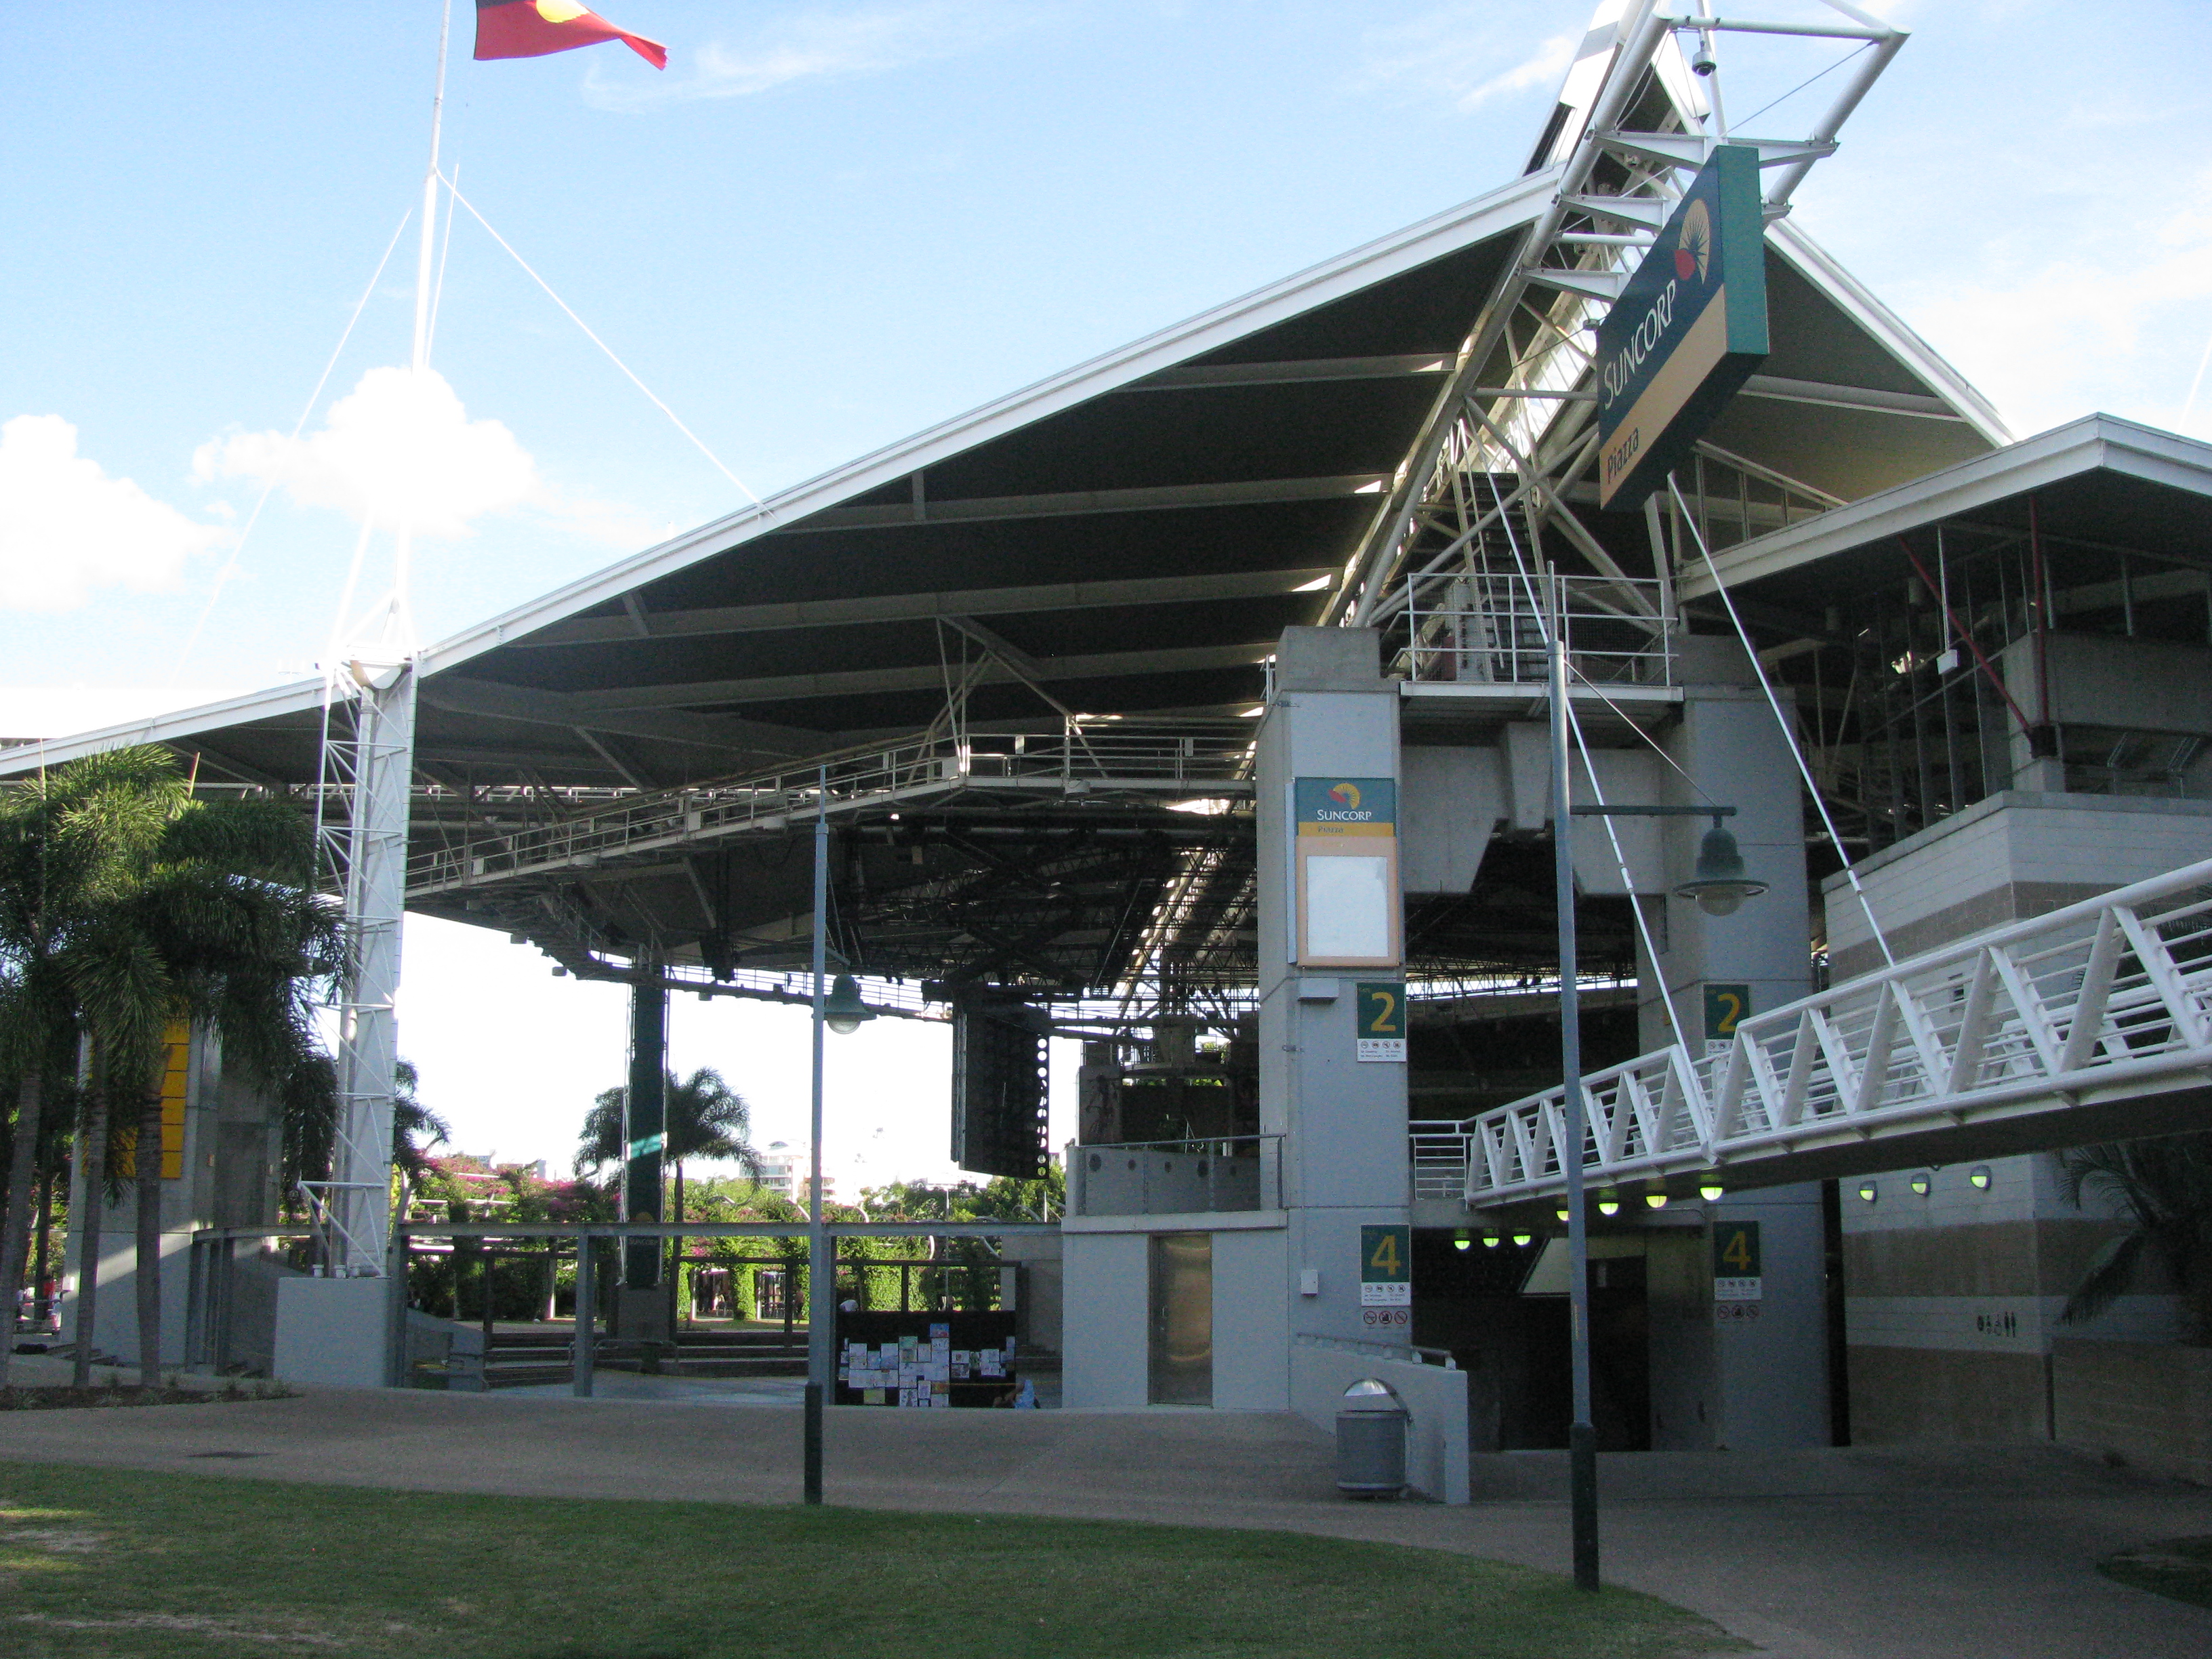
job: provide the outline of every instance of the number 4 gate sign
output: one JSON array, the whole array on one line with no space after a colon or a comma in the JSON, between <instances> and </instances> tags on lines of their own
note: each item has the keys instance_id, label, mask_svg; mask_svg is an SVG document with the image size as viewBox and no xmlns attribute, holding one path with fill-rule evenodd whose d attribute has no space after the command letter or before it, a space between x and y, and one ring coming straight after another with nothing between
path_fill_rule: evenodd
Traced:
<instances>
[{"instance_id":1,"label":"number 4 gate sign","mask_svg":"<svg viewBox=\"0 0 2212 1659\"><path fill-rule=\"evenodd\" d=\"M1757 1303L1764 1298L1759 1224L1747 1221L1719 1221L1712 1225L1715 1303Z\"/></svg>"},{"instance_id":2,"label":"number 4 gate sign","mask_svg":"<svg viewBox=\"0 0 2212 1659\"><path fill-rule=\"evenodd\" d=\"M1411 1227L1406 1224L1363 1225L1360 1229L1360 1297L1363 1325L1370 1328L1402 1333L1410 1331L1411 1291Z\"/></svg>"}]
</instances>

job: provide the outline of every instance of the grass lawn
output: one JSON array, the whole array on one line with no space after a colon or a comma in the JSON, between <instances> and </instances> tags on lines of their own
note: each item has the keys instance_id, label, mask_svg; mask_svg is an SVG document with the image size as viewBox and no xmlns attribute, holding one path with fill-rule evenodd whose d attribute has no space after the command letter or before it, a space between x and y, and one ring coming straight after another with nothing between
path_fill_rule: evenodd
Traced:
<instances>
[{"instance_id":1,"label":"grass lawn","mask_svg":"<svg viewBox=\"0 0 2212 1659\"><path fill-rule=\"evenodd\" d=\"M71 1659L161 1659L283 1653L519 1659L707 1659L750 1653L823 1656L825 1659L1073 1659L1078 1655L1154 1659L1644 1659L1741 1650L1717 1628L1664 1602L1614 1589L1588 1597L1553 1575L1439 1553L1288 1534L1048 1520L663 1503L617 1503L448 1496L0 1462L0 1652Z\"/></svg>"}]
</instances>

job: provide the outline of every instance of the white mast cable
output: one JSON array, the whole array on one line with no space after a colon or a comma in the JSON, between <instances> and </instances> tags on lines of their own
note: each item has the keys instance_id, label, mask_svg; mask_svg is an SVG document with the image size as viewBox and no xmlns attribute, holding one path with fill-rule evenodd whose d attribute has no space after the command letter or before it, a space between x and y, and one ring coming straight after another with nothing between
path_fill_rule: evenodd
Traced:
<instances>
[{"instance_id":1,"label":"white mast cable","mask_svg":"<svg viewBox=\"0 0 2212 1659\"><path fill-rule=\"evenodd\" d=\"M1667 483L1681 522L1688 525L1723 605L1737 633L1782 734L1819 814L1833 848L1843 862L1843 869L1887 965L1894 965L1896 958L1807 763L1796 734L1783 711L1755 648L1717 570L1710 549L1694 517L1690 514L1670 471Z\"/></svg>"},{"instance_id":2,"label":"white mast cable","mask_svg":"<svg viewBox=\"0 0 2212 1659\"><path fill-rule=\"evenodd\" d=\"M434 349L434 337L441 313L443 286L450 256L454 208L449 193L445 224L431 305L429 347ZM457 164L451 175L457 179L459 168Z\"/></svg>"},{"instance_id":3,"label":"white mast cable","mask_svg":"<svg viewBox=\"0 0 2212 1659\"><path fill-rule=\"evenodd\" d=\"M411 207L404 214L372 276L354 307L340 338L317 381L290 434L291 440L296 442L324 390L414 212ZM222 568L216 574L215 587L179 655L171 684L181 673L228 580L237 573L237 562L278 481L274 476L266 482Z\"/></svg>"},{"instance_id":4,"label":"white mast cable","mask_svg":"<svg viewBox=\"0 0 2212 1659\"><path fill-rule=\"evenodd\" d=\"M1632 912L1654 973L1656 988L1676 1043L1686 1059L1695 1061L1666 980L1665 969L1650 933L1611 814L1601 816L1621 876ZM1587 740L1570 698L1567 710L1568 719L1596 805L1607 805Z\"/></svg>"},{"instance_id":5,"label":"white mast cable","mask_svg":"<svg viewBox=\"0 0 2212 1659\"><path fill-rule=\"evenodd\" d=\"M1633 880L1609 815L1602 817L1627 894L1632 915L1657 980L1657 989L1671 1030L1686 1057L1691 1052L1666 981L1663 964L1633 887ZM1522 587L1548 649L1551 645L1547 611L1538 603L1530 576L1493 474L1489 479ZM1606 804L1593 762L1570 697L1565 711L1598 805ZM1554 834L1571 835L1571 812L1561 822L1555 812ZM1561 964L1563 994L1567 966Z\"/></svg>"},{"instance_id":6,"label":"white mast cable","mask_svg":"<svg viewBox=\"0 0 2212 1659\"><path fill-rule=\"evenodd\" d=\"M755 505L766 510L766 503L715 455L695 433L609 347L511 245L459 191L452 179L445 180L453 199L460 204L569 319L646 397L652 402L712 465L740 489Z\"/></svg>"}]
</instances>

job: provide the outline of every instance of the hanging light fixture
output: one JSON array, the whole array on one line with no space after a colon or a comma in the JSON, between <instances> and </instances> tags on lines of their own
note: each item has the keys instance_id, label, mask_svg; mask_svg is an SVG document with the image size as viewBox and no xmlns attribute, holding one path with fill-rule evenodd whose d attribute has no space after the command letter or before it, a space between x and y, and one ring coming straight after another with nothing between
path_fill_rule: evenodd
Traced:
<instances>
[{"instance_id":1,"label":"hanging light fixture","mask_svg":"<svg viewBox=\"0 0 2212 1659\"><path fill-rule=\"evenodd\" d=\"M1674 890L1678 896L1695 900L1706 914L1720 917L1734 914L1745 898L1754 897L1768 890L1768 884L1750 878L1733 835L1723 827L1719 816L1715 815L1712 827L1703 838L1692 879Z\"/></svg>"},{"instance_id":2,"label":"hanging light fixture","mask_svg":"<svg viewBox=\"0 0 2212 1659\"><path fill-rule=\"evenodd\" d=\"M824 1021L829 1029L842 1035L853 1033L862 1024L877 1017L877 1013L862 1000L856 981L850 974L840 974L836 979L823 1005Z\"/></svg>"},{"instance_id":3,"label":"hanging light fixture","mask_svg":"<svg viewBox=\"0 0 2212 1659\"><path fill-rule=\"evenodd\" d=\"M1621 1206L1618 1193L1610 1188L1601 1191L1597 1207L1601 1215L1609 1218L1618 1214Z\"/></svg>"},{"instance_id":4,"label":"hanging light fixture","mask_svg":"<svg viewBox=\"0 0 2212 1659\"><path fill-rule=\"evenodd\" d=\"M1655 1187L1645 1193L1644 1200L1648 1207L1656 1211L1664 1208L1669 1201L1669 1194L1663 1188Z\"/></svg>"},{"instance_id":5,"label":"hanging light fixture","mask_svg":"<svg viewBox=\"0 0 2212 1659\"><path fill-rule=\"evenodd\" d=\"M1701 1180L1698 1188L1699 1198L1709 1203L1718 1201L1723 1195L1725 1190L1723 1183L1717 1176L1708 1176Z\"/></svg>"},{"instance_id":6,"label":"hanging light fixture","mask_svg":"<svg viewBox=\"0 0 2212 1659\"><path fill-rule=\"evenodd\" d=\"M1512 1237L1512 1242L1516 1248L1526 1249L1533 1243L1533 1236L1530 1232L1516 1232Z\"/></svg>"},{"instance_id":7,"label":"hanging light fixture","mask_svg":"<svg viewBox=\"0 0 2212 1659\"><path fill-rule=\"evenodd\" d=\"M1501 1240L1498 1235L1493 1232L1485 1232L1481 1242L1486 1249L1496 1249L1500 1245Z\"/></svg>"},{"instance_id":8,"label":"hanging light fixture","mask_svg":"<svg viewBox=\"0 0 2212 1659\"><path fill-rule=\"evenodd\" d=\"M1462 1228L1455 1233L1453 1242L1455 1250L1464 1251L1469 1249L1472 1242L1469 1232Z\"/></svg>"}]
</instances>

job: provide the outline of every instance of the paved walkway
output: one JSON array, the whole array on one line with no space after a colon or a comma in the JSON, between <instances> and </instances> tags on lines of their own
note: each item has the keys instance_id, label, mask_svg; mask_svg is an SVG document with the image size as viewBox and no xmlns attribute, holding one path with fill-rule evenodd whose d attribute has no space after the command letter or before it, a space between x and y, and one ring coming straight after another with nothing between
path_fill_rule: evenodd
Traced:
<instances>
[{"instance_id":1,"label":"paved walkway","mask_svg":"<svg viewBox=\"0 0 2212 1659\"><path fill-rule=\"evenodd\" d=\"M1600 1460L1607 1577L1692 1607L1782 1659L2198 1659L2212 1654L2212 1613L2105 1581L2092 1563L2112 1550L2174 1535L2212 1534L2212 1494L2040 1447L1945 1451L1620 1455ZM1345 1503L1334 1492L1326 1437L1289 1415L1197 1412L910 1413L846 1407L831 1412L826 1478L832 1502L880 1508L1034 1514L1290 1529L1455 1550L1561 1571L1568 1557L1563 1456L1521 1453L1478 1460L1477 1502L1470 1508ZM293 1399L208 1407L9 1413L0 1419L0 1458L452 1492L778 1504L798 1497L799 1414L790 1407L720 1402L319 1391Z\"/></svg>"}]
</instances>

